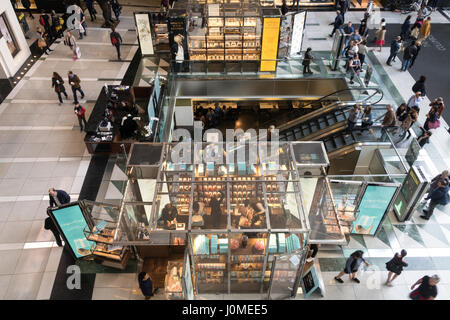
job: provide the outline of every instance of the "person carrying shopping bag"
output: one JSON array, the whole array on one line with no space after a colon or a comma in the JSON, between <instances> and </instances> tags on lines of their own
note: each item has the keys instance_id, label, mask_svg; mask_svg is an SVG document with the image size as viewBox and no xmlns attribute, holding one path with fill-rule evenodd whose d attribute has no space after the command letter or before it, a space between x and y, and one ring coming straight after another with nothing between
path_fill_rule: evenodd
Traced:
<instances>
[{"instance_id":1,"label":"person carrying shopping bag","mask_svg":"<svg viewBox=\"0 0 450 320\"><path fill-rule=\"evenodd\" d=\"M67 31L64 40L64 44L68 46L72 51L74 56L73 57L74 61L81 57L81 53L74 36L69 32L71 31Z\"/></svg>"}]
</instances>

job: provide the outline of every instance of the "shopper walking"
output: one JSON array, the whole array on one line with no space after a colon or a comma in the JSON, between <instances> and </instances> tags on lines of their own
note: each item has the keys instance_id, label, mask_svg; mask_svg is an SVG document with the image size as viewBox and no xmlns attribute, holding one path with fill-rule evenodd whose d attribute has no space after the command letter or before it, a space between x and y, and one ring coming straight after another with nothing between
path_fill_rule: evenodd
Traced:
<instances>
[{"instance_id":1,"label":"shopper walking","mask_svg":"<svg viewBox=\"0 0 450 320\"><path fill-rule=\"evenodd\" d=\"M120 34L119 33L115 31L115 27L111 27L111 31L110 36L111 43L116 49L119 62L121 60L120 47L122 43L122 39Z\"/></svg>"},{"instance_id":2,"label":"shopper walking","mask_svg":"<svg viewBox=\"0 0 450 320\"><path fill-rule=\"evenodd\" d=\"M439 181L442 180L444 181L447 186L450 186L449 170L444 170L443 172L434 177L431 181L429 191L425 199L429 198L431 190L432 191L436 189ZM424 200L425 203L428 200Z\"/></svg>"},{"instance_id":3,"label":"shopper walking","mask_svg":"<svg viewBox=\"0 0 450 320\"><path fill-rule=\"evenodd\" d=\"M387 65L391 66L391 63L395 58L400 50L401 46L401 36L397 36L394 40L392 40L390 47L390 54L386 63Z\"/></svg>"},{"instance_id":4,"label":"shopper walking","mask_svg":"<svg viewBox=\"0 0 450 320\"><path fill-rule=\"evenodd\" d=\"M386 268L388 271L388 277L386 282L385 285L390 286L392 286L392 281L393 281L400 275L403 270L403 268L408 266L408 265L404 259L407 254L406 250L402 249L400 253L396 253L392 259L386 263Z\"/></svg>"},{"instance_id":5,"label":"shopper walking","mask_svg":"<svg viewBox=\"0 0 450 320\"><path fill-rule=\"evenodd\" d=\"M30 8L31 7L31 3L30 0L21 0L22 5L29 14L30 18L33 19L35 18L33 16Z\"/></svg>"},{"instance_id":6,"label":"shopper walking","mask_svg":"<svg viewBox=\"0 0 450 320\"><path fill-rule=\"evenodd\" d=\"M349 65L349 67L351 71L350 82L348 83L353 84L354 84L354 82L353 80L356 74L359 78L359 76L361 69L361 63L357 54L350 60Z\"/></svg>"},{"instance_id":7,"label":"shopper walking","mask_svg":"<svg viewBox=\"0 0 450 320\"><path fill-rule=\"evenodd\" d=\"M41 10L41 14L39 18L39 22L41 26L43 26L46 32L46 33L50 33L50 18L45 12L45 10Z\"/></svg>"},{"instance_id":8,"label":"shopper walking","mask_svg":"<svg viewBox=\"0 0 450 320\"><path fill-rule=\"evenodd\" d=\"M87 126L87 122L85 118L86 109L82 106L77 103L74 108L74 112L77 116L80 128L80 132L84 131L83 130L83 122L85 127Z\"/></svg>"},{"instance_id":9,"label":"shopper walking","mask_svg":"<svg viewBox=\"0 0 450 320\"><path fill-rule=\"evenodd\" d=\"M409 139L411 135L411 133L409 130L416 121L417 123L418 117L418 116L417 112L413 109L411 109L403 120L401 124L401 128L403 131L400 141L401 141L406 138L407 139Z\"/></svg>"},{"instance_id":10,"label":"shopper walking","mask_svg":"<svg viewBox=\"0 0 450 320\"><path fill-rule=\"evenodd\" d=\"M306 51L302 62L303 68L303 74L311 74L313 73L310 68L311 61L315 58L311 55L312 48L308 47Z\"/></svg>"},{"instance_id":11,"label":"shopper walking","mask_svg":"<svg viewBox=\"0 0 450 320\"><path fill-rule=\"evenodd\" d=\"M46 54L51 54L49 53L55 50L50 49L48 45L48 34L45 32L43 32L41 27L38 27L37 30L38 39L37 43L38 47L42 50L42 52Z\"/></svg>"},{"instance_id":12,"label":"shopper walking","mask_svg":"<svg viewBox=\"0 0 450 320\"><path fill-rule=\"evenodd\" d=\"M71 71L69 71L68 74L68 81L71 86L73 94L74 100L74 104L77 104L78 102L77 95L77 91L79 91L81 95L81 99L83 99L85 96L80 84L81 81L79 77Z\"/></svg>"},{"instance_id":13,"label":"shopper walking","mask_svg":"<svg viewBox=\"0 0 450 320\"><path fill-rule=\"evenodd\" d=\"M158 292L158 288L155 288L155 290L153 290L153 283L151 278L149 274L145 272L140 272L138 276L138 279L139 287L146 300L148 300Z\"/></svg>"},{"instance_id":14,"label":"shopper walking","mask_svg":"<svg viewBox=\"0 0 450 320\"><path fill-rule=\"evenodd\" d=\"M365 40L363 40L358 46L358 55L361 65L361 69L364 64L365 58L365 57L368 51L367 45L367 41Z\"/></svg>"},{"instance_id":15,"label":"shopper walking","mask_svg":"<svg viewBox=\"0 0 450 320\"><path fill-rule=\"evenodd\" d=\"M294 9L295 4L296 5L296 9L298 12L299 8L299 0L294 0L292 1L292 5L291 9Z\"/></svg>"},{"instance_id":16,"label":"shopper walking","mask_svg":"<svg viewBox=\"0 0 450 320\"><path fill-rule=\"evenodd\" d=\"M74 54L73 58L75 61L78 57L78 53L79 49L77 45L77 43L74 36L72 35L70 31L67 31L64 40L64 44L69 47L72 50L73 56Z\"/></svg>"},{"instance_id":17,"label":"shopper walking","mask_svg":"<svg viewBox=\"0 0 450 320\"><path fill-rule=\"evenodd\" d=\"M415 45L416 45L417 50L416 51L413 55L411 61L411 63L410 63L408 68L411 69L415 62L418 55L420 51L422 46L422 42L420 41L416 41Z\"/></svg>"},{"instance_id":18,"label":"shopper walking","mask_svg":"<svg viewBox=\"0 0 450 320\"><path fill-rule=\"evenodd\" d=\"M78 27L79 33L79 38L80 40L83 39L83 36L87 36L87 26L88 28L86 21L86 17L82 11L80 13L80 19Z\"/></svg>"},{"instance_id":19,"label":"shopper walking","mask_svg":"<svg viewBox=\"0 0 450 320\"><path fill-rule=\"evenodd\" d=\"M68 99L68 96L65 89L64 82L62 78L57 72L53 72L52 81L52 86L57 94L59 100L59 104L60 106L63 102L62 95L60 94L64 94L65 98Z\"/></svg>"},{"instance_id":20,"label":"shopper walking","mask_svg":"<svg viewBox=\"0 0 450 320\"><path fill-rule=\"evenodd\" d=\"M420 91L419 91L412 95L407 102L407 106L408 108L416 110L418 114L420 111L420 103L421 103L423 99L422 95Z\"/></svg>"},{"instance_id":21,"label":"shopper walking","mask_svg":"<svg viewBox=\"0 0 450 320\"><path fill-rule=\"evenodd\" d=\"M401 32L400 36L404 42L405 41L408 40L410 32L411 21L411 15L408 15L405 20L401 27Z\"/></svg>"},{"instance_id":22,"label":"shopper walking","mask_svg":"<svg viewBox=\"0 0 450 320\"><path fill-rule=\"evenodd\" d=\"M431 191L425 200L431 200L428 209L423 209L424 214L420 216L422 218L426 220L429 220L433 213L435 208L438 204L443 205L447 205L449 201L449 197L448 193L450 189L446 181L442 179L438 181L437 186L434 190Z\"/></svg>"},{"instance_id":23,"label":"shopper walking","mask_svg":"<svg viewBox=\"0 0 450 320\"><path fill-rule=\"evenodd\" d=\"M415 83L412 87L412 91L415 93L417 92L421 92L421 96L425 96L426 94L426 90L425 85L426 77L422 75L421 75L419 79Z\"/></svg>"},{"instance_id":24,"label":"shopper walking","mask_svg":"<svg viewBox=\"0 0 450 320\"><path fill-rule=\"evenodd\" d=\"M429 143L430 142L429 140L432 135L432 132L430 131L426 131L422 128L420 126L422 133L417 139L417 141L421 148L423 148L424 145ZM425 202L427 202L426 200Z\"/></svg>"},{"instance_id":25,"label":"shopper walking","mask_svg":"<svg viewBox=\"0 0 450 320\"><path fill-rule=\"evenodd\" d=\"M414 56L415 55L417 54L417 47L415 41L405 48L403 58L402 64L401 71L406 71L409 67L411 63Z\"/></svg>"},{"instance_id":26,"label":"shopper walking","mask_svg":"<svg viewBox=\"0 0 450 320\"><path fill-rule=\"evenodd\" d=\"M411 290L413 290L410 294L410 298L413 300L434 300L438 294L437 285L439 283L440 279L438 275L434 275L430 277L429 276L425 276L417 281L416 283L411 286ZM418 284L419 286L415 291L414 289Z\"/></svg>"},{"instance_id":27,"label":"shopper walking","mask_svg":"<svg viewBox=\"0 0 450 320\"><path fill-rule=\"evenodd\" d=\"M375 45L378 46L379 46L379 52L381 52L381 49L385 42L386 26L382 26L381 29L377 30L375 34L376 38L376 42Z\"/></svg>"},{"instance_id":28,"label":"shopper walking","mask_svg":"<svg viewBox=\"0 0 450 320\"><path fill-rule=\"evenodd\" d=\"M184 37L182 35L178 34L179 35L174 36L174 43L172 46L171 51L172 55L172 59L175 63L175 72L182 72L183 70L184 54L184 50L182 41Z\"/></svg>"},{"instance_id":29,"label":"shopper walking","mask_svg":"<svg viewBox=\"0 0 450 320\"><path fill-rule=\"evenodd\" d=\"M344 21L344 19L339 10L336 11L336 16L334 22L330 23L330 25L333 25L333 29L330 35L328 36L332 37L334 34L336 30L340 30L342 25L343 25Z\"/></svg>"},{"instance_id":30,"label":"shopper walking","mask_svg":"<svg viewBox=\"0 0 450 320\"><path fill-rule=\"evenodd\" d=\"M424 124L424 128L427 132L428 131L431 129L435 129L439 127L440 125L440 121L438 118L437 108L434 106L432 106L426 116L426 120Z\"/></svg>"},{"instance_id":31,"label":"shopper walking","mask_svg":"<svg viewBox=\"0 0 450 320\"><path fill-rule=\"evenodd\" d=\"M359 116L362 109L361 105L358 103L353 106L353 107L349 112L348 118L347 121L347 132L346 136L349 136L352 132Z\"/></svg>"},{"instance_id":32,"label":"shopper walking","mask_svg":"<svg viewBox=\"0 0 450 320\"><path fill-rule=\"evenodd\" d=\"M423 42L424 40L428 38L428 37L431 33L431 17L427 17L427 18L423 23L420 29L420 32L419 41Z\"/></svg>"},{"instance_id":33,"label":"shopper walking","mask_svg":"<svg viewBox=\"0 0 450 320\"><path fill-rule=\"evenodd\" d=\"M95 8L94 7L94 0L85 0L86 5L89 13L90 15L91 22L94 22L92 21L96 20L96 16L97 12Z\"/></svg>"},{"instance_id":34,"label":"shopper walking","mask_svg":"<svg viewBox=\"0 0 450 320\"><path fill-rule=\"evenodd\" d=\"M344 39L345 39L344 47L347 47L349 43L354 32L355 31L351 21L349 21L346 26L342 27L344 28L342 29L345 37Z\"/></svg>"},{"instance_id":35,"label":"shopper walking","mask_svg":"<svg viewBox=\"0 0 450 320\"><path fill-rule=\"evenodd\" d=\"M396 115L391 105L388 104L386 107L387 112L385 114L384 118L382 122L381 127L390 127L395 126L396 122Z\"/></svg>"},{"instance_id":36,"label":"shopper walking","mask_svg":"<svg viewBox=\"0 0 450 320\"><path fill-rule=\"evenodd\" d=\"M363 18L360 22L359 28L358 30L361 37L366 38L367 35L369 30L368 23L369 15L366 11L366 13L364 13L364 17Z\"/></svg>"},{"instance_id":37,"label":"shopper walking","mask_svg":"<svg viewBox=\"0 0 450 320\"><path fill-rule=\"evenodd\" d=\"M353 252L347 260L343 271L342 271L334 278L337 282L341 283L345 282L340 278L345 274L348 274L350 280L356 282L356 283L360 283L360 279L356 278L356 274L362 262L364 262L368 268L369 264L370 263L367 263L363 257L364 252L360 250L356 250L358 251Z\"/></svg>"},{"instance_id":38,"label":"shopper walking","mask_svg":"<svg viewBox=\"0 0 450 320\"><path fill-rule=\"evenodd\" d=\"M441 118L443 111L445 108L444 102L442 97L440 97L436 99L429 104L430 107L434 107L433 106L437 108L438 118L439 119Z\"/></svg>"},{"instance_id":39,"label":"shopper walking","mask_svg":"<svg viewBox=\"0 0 450 320\"><path fill-rule=\"evenodd\" d=\"M410 109L408 108L407 107L406 103L403 103L397 108L396 113L396 117L398 121L402 122L405 120L409 113Z\"/></svg>"}]
</instances>

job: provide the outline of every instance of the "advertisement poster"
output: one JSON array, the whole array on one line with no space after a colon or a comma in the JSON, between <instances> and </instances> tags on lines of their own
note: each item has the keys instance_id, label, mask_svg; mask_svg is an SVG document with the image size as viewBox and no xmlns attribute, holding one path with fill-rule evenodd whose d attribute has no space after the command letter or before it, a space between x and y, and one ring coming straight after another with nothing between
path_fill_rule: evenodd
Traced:
<instances>
[{"instance_id":1,"label":"advertisement poster","mask_svg":"<svg viewBox=\"0 0 450 320\"><path fill-rule=\"evenodd\" d=\"M135 14L137 32L138 32L139 43L141 49L142 55L149 55L154 54L151 31L149 16L146 12L145 14Z\"/></svg>"},{"instance_id":2,"label":"advertisement poster","mask_svg":"<svg viewBox=\"0 0 450 320\"><path fill-rule=\"evenodd\" d=\"M274 18L264 18L263 32L262 39L261 64L260 71L276 71L277 61L278 45L280 26L280 17L276 17ZM272 61L263 61L265 60L274 60Z\"/></svg>"},{"instance_id":3,"label":"advertisement poster","mask_svg":"<svg viewBox=\"0 0 450 320\"><path fill-rule=\"evenodd\" d=\"M352 226L352 233L359 234L374 235L378 228L378 227L382 220L397 189L397 186L380 186L368 185L365 191L358 209L359 212L357 217Z\"/></svg>"},{"instance_id":4,"label":"advertisement poster","mask_svg":"<svg viewBox=\"0 0 450 320\"><path fill-rule=\"evenodd\" d=\"M297 13L294 17L293 29L292 33L291 44L290 56L292 56L296 54L301 51L302 42L303 38L305 24L306 18L306 11L302 11L304 12Z\"/></svg>"},{"instance_id":5,"label":"advertisement poster","mask_svg":"<svg viewBox=\"0 0 450 320\"><path fill-rule=\"evenodd\" d=\"M287 15L282 16L280 32L279 49L278 53L278 57L279 59L287 57L289 54L289 50L291 42L291 38L293 22L294 14L293 12L289 13L285 14Z\"/></svg>"},{"instance_id":6,"label":"advertisement poster","mask_svg":"<svg viewBox=\"0 0 450 320\"><path fill-rule=\"evenodd\" d=\"M4 13L0 15L0 39L3 38L7 41L6 42L7 46L10 52L13 57L19 52L16 42L8 24L6 16L6 14Z\"/></svg>"},{"instance_id":7,"label":"advertisement poster","mask_svg":"<svg viewBox=\"0 0 450 320\"><path fill-rule=\"evenodd\" d=\"M52 214L60 228L65 238L69 244L76 258L80 258L91 254L90 250L95 243L87 240L83 231L86 228L87 224L84 216L79 205L75 205L57 209L52 211Z\"/></svg>"}]
</instances>

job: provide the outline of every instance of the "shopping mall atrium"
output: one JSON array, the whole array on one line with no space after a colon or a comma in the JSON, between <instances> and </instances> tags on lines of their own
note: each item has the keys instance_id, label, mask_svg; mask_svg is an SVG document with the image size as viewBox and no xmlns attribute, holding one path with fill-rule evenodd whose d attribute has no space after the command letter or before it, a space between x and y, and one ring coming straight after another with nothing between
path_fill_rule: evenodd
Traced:
<instances>
[{"instance_id":1,"label":"shopping mall atrium","mask_svg":"<svg viewBox=\"0 0 450 320\"><path fill-rule=\"evenodd\" d=\"M290 300L296 303L307 300L450 300L450 177L450 120L449 95L450 4L448 0L411 1L401 0L85 0L1 0L0 13L0 300L178 300L235 300Z\"/></svg>"}]
</instances>

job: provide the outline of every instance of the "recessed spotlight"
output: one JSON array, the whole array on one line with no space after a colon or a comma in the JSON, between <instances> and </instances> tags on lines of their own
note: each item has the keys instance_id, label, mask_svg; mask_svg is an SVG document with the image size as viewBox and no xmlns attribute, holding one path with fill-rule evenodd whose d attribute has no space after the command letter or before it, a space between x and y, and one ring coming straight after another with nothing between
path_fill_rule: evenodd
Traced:
<instances>
[{"instance_id":1,"label":"recessed spotlight","mask_svg":"<svg viewBox=\"0 0 450 320\"><path fill-rule=\"evenodd\" d=\"M34 56L34 58L37 58L37 56Z\"/></svg>"},{"instance_id":2,"label":"recessed spotlight","mask_svg":"<svg viewBox=\"0 0 450 320\"><path fill-rule=\"evenodd\" d=\"M17 77L17 79L21 79L21 77Z\"/></svg>"},{"instance_id":3,"label":"recessed spotlight","mask_svg":"<svg viewBox=\"0 0 450 320\"><path fill-rule=\"evenodd\" d=\"M29 69L25 67L24 69L25 71Z\"/></svg>"},{"instance_id":4,"label":"recessed spotlight","mask_svg":"<svg viewBox=\"0 0 450 320\"><path fill-rule=\"evenodd\" d=\"M29 64L28 62L27 66L31 66L30 62Z\"/></svg>"},{"instance_id":5,"label":"recessed spotlight","mask_svg":"<svg viewBox=\"0 0 450 320\"><path fill-rule=\"evenodd\" d=\"M31 58L31 62L34 62L33 58L32 60Z\"/></svg>"},{"instance_id":6,"label":"recessed spotlight","mask_svg":"<svg viewBox=\"0 0 450 320\"><path fill-rule=\"evenodd\" d=\"M12 83L16 84L18 82L15 81Z\"/></svg>"},{"instance_id":7,"label":"recessed spotlight","mask_svg":"<svg viewBox=\"0 0 450 320\"><path fill-rule=\"evenodd\" d=\"M23 73L25 72L21 72L21 75L25 74Z\"/></svg>"}]
</instances>

